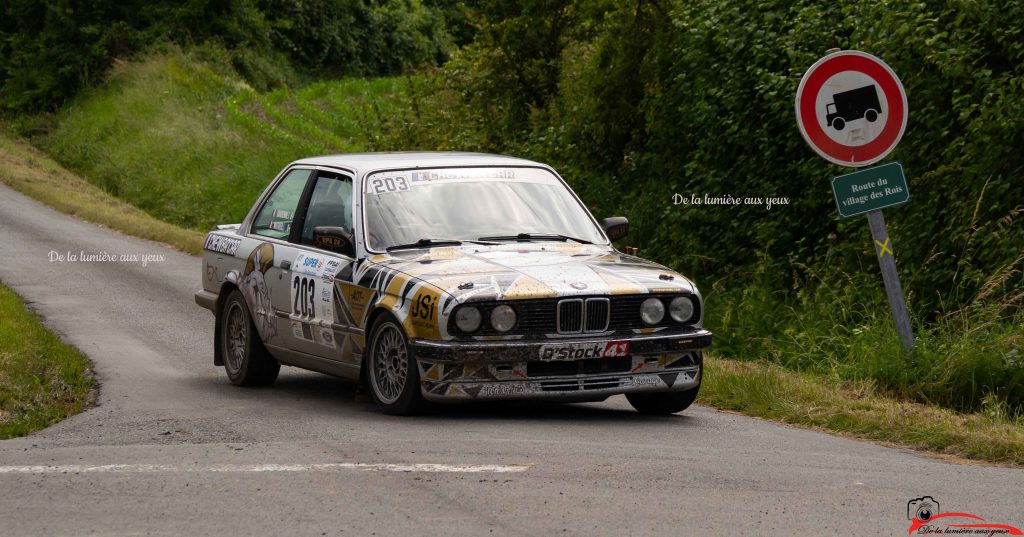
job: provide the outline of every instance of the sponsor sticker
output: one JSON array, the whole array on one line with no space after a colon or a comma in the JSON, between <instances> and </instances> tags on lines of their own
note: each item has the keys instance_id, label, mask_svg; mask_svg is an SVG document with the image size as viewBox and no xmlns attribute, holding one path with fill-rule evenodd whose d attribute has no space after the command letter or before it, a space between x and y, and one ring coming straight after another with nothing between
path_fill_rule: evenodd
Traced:
<instances>
[{"instance_id":1,"label":"sponsor sticker","mask_svg":"<svg viewBox=\"0 0 1024 537\"><path fill-rule=\"evenodd\" d=\"M566 344L554 344L542 345L540 349L540 359L547 361L580 360L581 359L611 357L623 357L629 355L629 341L598 341L590 342Z\"/></svg>"},{"instance_id":2,"label":"sponsor sticker","mask_svg":"<svg viewBox=\"0 0 1024 537\"><path fill-rule=\"evenodd\" d=\"M528 383L513 383L511 384L483 384L478 395L481 396L506 396L523 395L535 392L533 385Z\"/></svg>"},{"instance_id":3,"label":"sponsor sticker","mask_svg":"<svg viewBox=\"0 0 1024 537\"><path fill-rule=\"evenodd\" d=\"M335 322L334 303L333 297L335 274L341 267L340 261L328 257L301 252L295 257L292 267L291 299L292 307L293 331L296 322L306 327L302 337L296 331L296 337L307 340L312 340L321 345L334 348L335 344L333 336L327 328Z\"/></svg>"},{"instance_id":4,"label":"sponsor sticker","mask_svg":"<svg viewBox=\"0 0 1024 537\"><path fill-rule=\"evenodd\" d=\"M232 256L236 253L237 249L241 243L241 239L232 238L214 234L209 234L206 238L204 249Z\"/></svg>"},{"instance_id":5,"label":"sponsor sticker","mask_svg":"<svg viewBox=\"0 0 1024 537\"><path fill-rule=\"evenodd\" d=\"M657 376L651 375L639 375L637 376L631 377L632 382L634 386L656 386L661 384L661 380Z\"/></svg>"}]
</instances>

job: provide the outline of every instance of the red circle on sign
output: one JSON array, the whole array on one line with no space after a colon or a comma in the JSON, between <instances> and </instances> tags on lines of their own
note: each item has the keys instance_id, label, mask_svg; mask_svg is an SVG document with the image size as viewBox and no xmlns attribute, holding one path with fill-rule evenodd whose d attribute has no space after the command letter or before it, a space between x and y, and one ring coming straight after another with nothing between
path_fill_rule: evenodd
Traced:
<instances>
[{"instance_id":1,"label":"red circle on sign","mask_svg":"<svg viewBox=\"0 0 1024 537\"><path fill-rule=\"evenodd\" d=\"M890 68L879 59L860 51L843 51L823 58L805 73L797 92L797 115L798 123L807 142L823 157L838 164L857 167L874 163L888 154L898 143L905 129L907 118L906 97L900 82ZM886 116L886 122L880 134L873 140L864 145L856 146L845 145L835 141L822 129L816 114L816 98L827 80L836 74L846 71L854 71L862 73L876 81L887 99L889 112Z\"/></svg>"}]
</instances>

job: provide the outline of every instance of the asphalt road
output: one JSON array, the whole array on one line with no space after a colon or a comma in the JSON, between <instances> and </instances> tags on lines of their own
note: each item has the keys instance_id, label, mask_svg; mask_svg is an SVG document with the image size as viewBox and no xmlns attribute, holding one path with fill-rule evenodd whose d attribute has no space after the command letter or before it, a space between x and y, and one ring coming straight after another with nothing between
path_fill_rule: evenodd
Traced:
<instances>
[{"instance_id":1,"label":"asphalt road","mask_svg":"<svg viewBox=\"0 0 1024 537\"><path fill-rule=\"evenodd\" d=\"M999 523L1024 526L1024 470L952 464L917 454L696 407L676 416L655 418L634 414L621 396L596 405L459 407L412 419L386 416L355 396L353 387L333 378L286 367L276 385L265 389L235 388L212 362L212 315L193 304L193 293L200 285L200 260L78 221L0 186L0 280L25 298L51 329L92 358L101 384L99 406L36 434L0 443L0 535L404 535L906 535L906 501L931 494L945 511L966 511ZM146 263L50 261L50 252L95 255L160 255L164 260Z\"/></svg>"}]
</instances>

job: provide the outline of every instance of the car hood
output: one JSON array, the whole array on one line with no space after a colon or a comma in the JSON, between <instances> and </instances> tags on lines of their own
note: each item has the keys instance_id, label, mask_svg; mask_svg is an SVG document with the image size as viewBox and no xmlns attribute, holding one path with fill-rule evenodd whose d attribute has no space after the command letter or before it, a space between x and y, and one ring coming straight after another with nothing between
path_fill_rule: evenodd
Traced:
<instances>
[{"instance_id":1,"label":"car hood","mask_svg":"<svg viewBox=\"0 0 1024 537\"><path fill-rule=\"evenodd\" d=\"M460 302L489 300L543 298L590 295L611 295L684 292L699 294L692 282L678 273L658 264L633 256L623 254L607 246L558 243L512 243L493 246L474 245L408 250L372 256L369 261L383 268L399 271L436 287L454 297Z\"/></svg>"}]
</instances>

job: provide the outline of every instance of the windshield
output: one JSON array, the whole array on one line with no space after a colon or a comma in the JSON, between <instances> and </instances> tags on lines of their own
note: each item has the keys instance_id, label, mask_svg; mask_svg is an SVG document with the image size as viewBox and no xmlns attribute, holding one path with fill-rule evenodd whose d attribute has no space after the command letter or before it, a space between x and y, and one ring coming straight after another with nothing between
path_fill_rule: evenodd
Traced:
<instances>
[{"instance_id":1,"label":"windshield","mask_svg":"<svg viewBox=\"0 0 1024 537\"><path fill-rule=\"evenodd\" d=\"M554 236L563 236L588 242L605 243L605 239L582 206L556 176L546 170L534 168L441 168L433 169L379 172L365 178L364 201L367 247L374 251L383 251L390 247L409 244L424 240L465 241L515 239L523 234L538 236L536 240L558 240Z\"/></svg>"}]
</instances>

